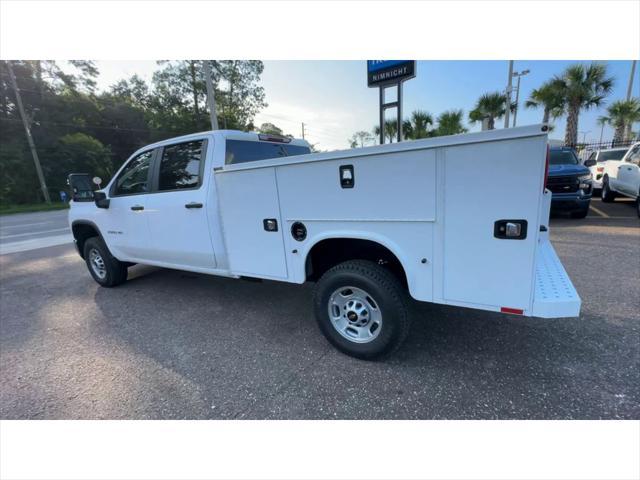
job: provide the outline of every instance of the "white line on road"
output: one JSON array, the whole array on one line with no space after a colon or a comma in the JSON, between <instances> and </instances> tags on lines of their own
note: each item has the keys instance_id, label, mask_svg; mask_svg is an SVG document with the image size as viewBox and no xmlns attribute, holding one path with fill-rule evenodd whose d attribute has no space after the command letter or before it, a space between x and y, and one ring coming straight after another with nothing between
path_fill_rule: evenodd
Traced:
<instances>
[{"instance_id":1,"label":"white line on road","mask_svg":"<svg viewBox=\"0 0 640 480\"><path fill-rule=\"evenodd\" d=\"M50 221L31 223L6 225L0 224L0 229L9 228L17 228L35 226L40 225L44 225L53 223L57 223L57 221L55 220L50 220Z\"/></svg>"},{"instance_id":2,"label":"white line on road","mask_svg":"<svg viewBox=\"0 0 640 480\"><path fill-rule=\"evenodd\" d=\"M29 233L16 234L0 236L0 240L11 238L29 236L33 235L50 233L54 232L69 231L69 227L64 227L66 228L61 228L57 229L42 231L29 232Z\"/></svg>"},{"instance_id":3,"label":"white line on road","mask_svg":"<svg viewBox=\"0 0 640 480\"><path fill-rule=\"evenodd\" d=\"M592 205L591 204L589 208L593 210L594 212L598 214L602 217L606 218L610 218L610 216L604 212L599 209L598 209Z\"/></svg>"},{"instance_id":4,"label":"white line on road","mask_svg":"<svg viewBox=\"0 0 640 480\"><path fill-rule=\"evenodd\" d=\"M73 242L73 237L70 233L65 235L61 235L35 239L31 239L22 241L0 244L0 255L20 252L59 245L65 244Z\"/></svg>"}]
</instances>

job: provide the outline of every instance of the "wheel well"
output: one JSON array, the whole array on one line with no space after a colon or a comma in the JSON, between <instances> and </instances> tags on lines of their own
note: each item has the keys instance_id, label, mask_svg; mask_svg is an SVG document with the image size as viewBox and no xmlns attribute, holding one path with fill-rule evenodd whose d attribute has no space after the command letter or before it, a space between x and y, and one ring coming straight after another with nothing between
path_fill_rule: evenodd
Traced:
<instances>
[{"instance_id":1,"label":"wheel well","mask_svg":"<svg viewBox=\"0 0 640 480\"><path fill-rule=\"evenodd\" d=\"M72 225L72 232L77 244L80 255L84 258L84 245L87 239L93 237L100 236L98 229L93 225L86 223L80 223Z\"/></svg>"},{"instance_id":2,"label":"wheel well","mask_svg":"<svg viewBox=\"0 0 640 480\"><path fill-rule=\"evenodd\" d=\"M350 260L370 260L386 268L394 274L406 288L408 283L405 270L397 257L386 247L376 242L368 240L348 238L334 238L320 241L312 247L306 258L306 280L316 281L328 270L338 264Z\"/></svg>"}]
</instances>

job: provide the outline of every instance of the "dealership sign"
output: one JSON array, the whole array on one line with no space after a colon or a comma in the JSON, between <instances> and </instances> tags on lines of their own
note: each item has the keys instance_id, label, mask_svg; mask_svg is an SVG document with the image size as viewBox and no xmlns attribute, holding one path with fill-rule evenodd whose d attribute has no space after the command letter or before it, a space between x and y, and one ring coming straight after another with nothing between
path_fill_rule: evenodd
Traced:
<instances>
[{"instance_id":1,"label":"dealership sign","mask_svg":"<svg viewBox=\"0 0 640 480\"><path fill-rule=\"evenodd\" d=\"M376 87L381 85L398 83L414 77L416 69L415 60L367 60L367 67L368 87Z\"/></svg>"}]
</instances>

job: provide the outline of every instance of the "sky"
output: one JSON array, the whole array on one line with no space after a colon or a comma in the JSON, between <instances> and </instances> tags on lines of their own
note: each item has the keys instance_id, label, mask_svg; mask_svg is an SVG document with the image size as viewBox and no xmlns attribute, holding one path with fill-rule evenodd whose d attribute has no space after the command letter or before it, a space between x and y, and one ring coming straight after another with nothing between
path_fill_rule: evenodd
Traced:
<instances>
[{"instance_id":1,"label":"sky","mask_svg":"<svg viewBox=\"0 0 640 480\"><path fill-rule=\"evenodd\" d=\"M265 61L261 84L265 90L268 106L255 117L254 124L259 125L264 122L274 123L285 132L300 138L304 121L307 140L323 150L345 149L349 147L348 139L358 130L371 131L378 122L378 88L368 88L366 78L366 61ZM425 110L435 116L448 109L464 109L465 119L480 95L488 92L505 91L508 73L508 61L468 61L418 61L416 77L405 82L403 88L403 109L405 118L415 109ZM542 109L527 109L523 106L531 91L553 76L560 73L575 61L534 61L518 60L514 62L514 71L530 70L529 74L522 77L517 122L519 126L541 123ZM156 61L96 61L100 74L97 87L104 90L119 80L137 74L149 82L157 67ZM631 69L631 61L607 61L609 73L615 81L612 93L607 98L607 104L625 98ZM579 140L598 142L602 128L596 123L598 117L606 113L606 106L581 112L579 123ZM565 117L556 120L550 138L564 139ZM640 65L634 77L633 96L640 96ZM605 126L602 140L611 140L613 133L612 128ZM466 124L470 131L480 131L480 124ZM502 119L495 124L501 128L504 124ZM388 89L388 95L393 96L393 89ZM389 110L388 116L393 118L394 112Z\"/></svg>"}]
</instances>

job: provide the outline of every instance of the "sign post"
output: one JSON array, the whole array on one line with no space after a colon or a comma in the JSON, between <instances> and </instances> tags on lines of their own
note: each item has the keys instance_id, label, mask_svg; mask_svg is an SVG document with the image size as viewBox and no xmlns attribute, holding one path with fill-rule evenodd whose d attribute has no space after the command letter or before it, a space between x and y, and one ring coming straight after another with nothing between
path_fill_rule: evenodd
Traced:
<instances>
[{"instance_id":1,"label":"sign post","mask_svg":"<svg viewBox=\"0 0 640 480\"><path fill-rule=\"evenodd\" d=\"M397 108L397 142L402 141L402 82L415 77L416 71L416 61L412 60L367 60L367 73L368 87L379 87L380 144L384 144L384 113L386 109L393 108ZM385 102L385 89L395 85L397 88L397 97L395 102Z\"/></svg>"}]
</instances>

